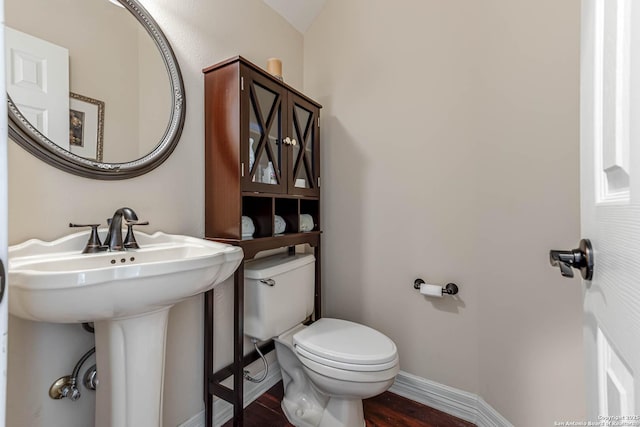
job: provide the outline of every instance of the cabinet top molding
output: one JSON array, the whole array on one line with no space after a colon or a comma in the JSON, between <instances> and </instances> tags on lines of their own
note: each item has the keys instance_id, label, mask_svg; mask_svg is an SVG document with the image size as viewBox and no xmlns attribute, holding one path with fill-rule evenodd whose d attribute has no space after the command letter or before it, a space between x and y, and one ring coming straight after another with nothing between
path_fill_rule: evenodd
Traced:
<instances>
[{"instance_id":1,"label":"cabinet top molding","mask_svg":"<svg viewBox=\"0 0 640 427\"><path fill-rule=\"evenodd\" d=\"M239 62L247 66L278 84L283 86L288 90L295 93L317 107L322 109L322 105L307 96L295 88L292 87L269 73L264 69L251 62L245 58L238 55L205 68L201 71L205 74L230 65Z\"/></svg>"}]
</instances>

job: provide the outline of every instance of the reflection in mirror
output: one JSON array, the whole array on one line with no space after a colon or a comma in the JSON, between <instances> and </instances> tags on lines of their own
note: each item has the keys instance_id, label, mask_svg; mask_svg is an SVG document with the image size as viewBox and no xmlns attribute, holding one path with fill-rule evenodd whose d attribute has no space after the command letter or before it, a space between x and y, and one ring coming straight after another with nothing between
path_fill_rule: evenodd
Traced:
<instances>
[{"instance_id":1,"label":"reflection in mirror","mask_svg":"<svg viewBox=\"0 0 640 427\"><path fill-rule=\"evenodd\" d=\"M151 169L168 156L177 142L184 118L184 101L181 75L168 43L155 23L135 0L121 0L125 8L105 0L5 0L6 25L7 91L10 98L10 115L12 131L16 124L37 145L25 148L47 161L61 157L61 162L57 166L74 173L95 178L116 179L139 175Z\"/></svg>"}]
</instances>

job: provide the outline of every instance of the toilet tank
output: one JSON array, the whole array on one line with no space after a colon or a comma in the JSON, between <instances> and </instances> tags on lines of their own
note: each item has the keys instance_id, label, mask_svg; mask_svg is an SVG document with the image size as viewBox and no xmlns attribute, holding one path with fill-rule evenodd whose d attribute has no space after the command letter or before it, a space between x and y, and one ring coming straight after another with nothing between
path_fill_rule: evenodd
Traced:
<instances>
[{"instance_id":1,"label":"toilet tank","mask_svg":"<svg viewBox=\"0 0 640 427\"><path fill-rule=\"evenodd\" d=\"M293 255L280 254L254 260L245 263L244 331L246 335L262 341L275 337L302 322L313 313L314 304L315 274L315 257L310 254L299 254Z\"/></svg>"}]
</instances>

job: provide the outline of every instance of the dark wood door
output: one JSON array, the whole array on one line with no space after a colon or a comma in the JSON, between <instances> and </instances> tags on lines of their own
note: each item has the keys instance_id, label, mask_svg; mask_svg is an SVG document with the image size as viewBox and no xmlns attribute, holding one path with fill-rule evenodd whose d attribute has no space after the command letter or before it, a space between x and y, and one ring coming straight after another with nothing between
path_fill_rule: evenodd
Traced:
<instances>
[{"instance_id":1,"label":"dark wood door","mask_svg":"<svg viewBox=\"0 0 640 427\"><path fill-rule=\"evenodd\" d=\"M287 92L283 87L246 67L241 67L241 134L242 190L279 194L287 192L287 151L282 143L287 115Z\"/></svg>"},{"instance_id":2,"label":"dark wood door","mask_svg":"<svg viewBox=\"0 0 640 427\"><path fill-rule=\"evenodd\" d=\"M289 92L288 103L288 109L289 119L287 125L287 134L291 137L291 142L288 146L289 151L288 168L288 194L319 197L320 176L319 147L319 108L301 97Z\"/></svg>"}]
</instances>

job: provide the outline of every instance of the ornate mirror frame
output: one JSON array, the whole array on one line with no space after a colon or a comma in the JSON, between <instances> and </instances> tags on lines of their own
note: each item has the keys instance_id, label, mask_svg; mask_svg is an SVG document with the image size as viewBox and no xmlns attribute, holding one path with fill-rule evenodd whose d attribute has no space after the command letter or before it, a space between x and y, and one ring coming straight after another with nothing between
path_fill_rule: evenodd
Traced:
<instances>
[{"instance_id":1,"label":"ornate mirror frame","mask_svg":"<svg viewBox=\"0 0 640 427\"><path fill-rule=\"evenodd\" d=\"M38 158L55 167L73 174L93 179L112 180L118 180L130 178L144 174L156 168L168 158L178 143L184 125L186 104L184 86L179 66L172 49L169 43L158 25L145 8L135 0L118 0L125 8L129 10L144 28L153 40L159 50L169 76L172 101L172 106L169 123L163 136L156 147L148 154L133 161L118 163L104 163L81 157L61 148L33 127L17 108L8 94L9 136L26 150Z\"/></svg>"}]
</instances>

